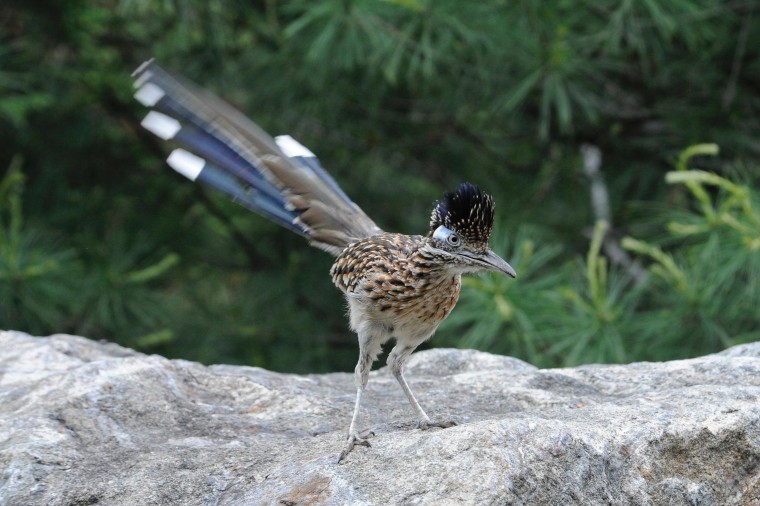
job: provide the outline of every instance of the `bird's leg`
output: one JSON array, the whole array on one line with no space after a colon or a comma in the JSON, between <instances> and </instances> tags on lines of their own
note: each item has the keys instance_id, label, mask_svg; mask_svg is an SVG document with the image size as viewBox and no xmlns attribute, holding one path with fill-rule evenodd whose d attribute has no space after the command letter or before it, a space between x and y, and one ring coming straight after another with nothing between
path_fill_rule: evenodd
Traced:
<instances>
[{"instance_id":1,"label":"bird's leg","mask_svg":"<svg viewBox=\"0 0 760 506\"><path fill-rule=\"evenodd\" d=\"M415 411L420 423L425 422L430 422L430 419L421 407L415 397L407 383L403 375L403 367L408 357L416 347L397 344L388 356L387 362L392 373L399 383L407 398Z\"/></svg>"},{"instance_id":2,"label":"bird's leg","mask_svg":"<svg viewBox=\"0 0 760 506\"><path fill-rule=\"evenodd\" d=\"M367 438L360 437L356 429L356 423L359 412L361 399L364 388L360 386L357 390L355 405L353 414L349 429L349 435L346 444L339 457L338 462L339 463L353 450L356 445L360 445L369 447L371 446Z\"/></svg>"},{"instance_id":3,"label":"bird's leg","mask_svg":"<svg viewBox=\"0 0 760 506\"><path fill-rule=\"evenodd\" d=\"M359 332L360 353L359 360L355 369L355 382L357 389L355 404L349 430L348 438L345 446L339 457L338 464L351 452L356 445L370 446L369 441L365 438L360 437L356 427L361 403L362 396L368 382L368 377L371 367L381 348L381 344L380 340L367 333Z\"/></svg>"},{"instance_id":4,"label":"bird's leg","mask_svg":"<svg viewBox=\"0 0 760 506\"><path fill-rule=\"evenodd\" d=\"M389 354L387 362L392 373L399 383L406 396L416 413L418 418L418 428L425 430L431 427L436 427L447 428L456 425L456 422L448 420L437 422L433 422L424 411L419 404L407 383L403 375L403 368L406 361L416 347L405 344L398 343Z\"/></svg>"}]
</instances>

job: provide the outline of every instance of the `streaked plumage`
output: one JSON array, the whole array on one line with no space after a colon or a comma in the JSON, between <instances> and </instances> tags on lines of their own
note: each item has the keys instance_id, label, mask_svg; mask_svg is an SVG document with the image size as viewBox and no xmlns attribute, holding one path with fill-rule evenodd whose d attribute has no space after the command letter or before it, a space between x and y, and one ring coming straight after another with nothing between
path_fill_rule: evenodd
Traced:
<instances>
[{"instance_id":1,"label":"streaked plumage","mask_svg":"<svg viewBox=\"0 0 760 506\"><path fill-rule=\"evenodd\" d=\"M331 270L334 284L350 297L365 298L372 303L366 311L371 312L372 319L386 321L392 326L397 326L407 319L416 321L418 325L428 325L434 327L446 317L457 301L461 284L459 275L441 267L441 262L422 247L429 239L419 236L409 236L400 234L382 233L351 244L338 257Z\"/></svg>"},{"instance_id":2,"label":"streaked plumage","mask_svg":"<svg viewBox=\"0 0 760 506\"><path fill-rule=\"evenodd\" d=\"M383 232L343 191L322 167L314 154L289 136L271 137L237 111L217 98L171 74L150 61L135 70L136 98L151 110L141 124L161 138L185 147L174 149L166 162L178 172L192 180L210 185L240 204L305 237L310 244L337 256L331 272L334 284L345 294L350 309L350 325L359 338L360 352L355 372L357 395L347 443L340 457L339 462L358 444L369 446L367 441L359 437L356 425L362 396L372 364L386 342L392 338L397 341L387 362L418 416L420 427L451 426L450 422L433 423L418 404L403 376L403 365L414 349L431 336L456 305L463 273L492 270L516 277L512 267L488 248L494 217L493 198L470 183L465 183L436 203L431 214L429 233L425 236Z\"/></svg>"}]
</instances>

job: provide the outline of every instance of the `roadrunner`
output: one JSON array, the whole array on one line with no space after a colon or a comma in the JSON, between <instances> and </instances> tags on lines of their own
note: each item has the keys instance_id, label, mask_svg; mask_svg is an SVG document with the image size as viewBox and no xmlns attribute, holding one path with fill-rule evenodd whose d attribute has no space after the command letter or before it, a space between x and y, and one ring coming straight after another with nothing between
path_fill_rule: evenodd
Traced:
<instances>
[{"instance_id":1,"label":"roadrunner","mask_svg":"<svg viewBox=\"0 0 760 506\"><path fill-rule=\"evenodd\" d=\"M433 422L420 406L403 375L404 364L415 348L431 337L439 325L449 314L458 300L462 274L489 270L516 277L514 269L488 247L494 216L493 198L472 184L465 183L436 203L431 215L429 233L424 236L384 232L347 196L321 165L312 152L289 136L272 137L226 103L163 69L150 60L135 70L136 99L151 109L141 124L159 137L185 147L173 150L167 158L168 165L187 178L210 185L240 204L305 237L310 244L337 257L330 271L334 283L345 295L349 307L350 327L358 336L360 352L355 372L356 398L347 441L338 461L342 461L356 445L370 446L366 438L360 437L357 422L362 397L372 365L386 342L394 338L396 343L388 357L388 365L415 411L421 428L453 426L453 422Z\"/></svg>"}]
</instances>

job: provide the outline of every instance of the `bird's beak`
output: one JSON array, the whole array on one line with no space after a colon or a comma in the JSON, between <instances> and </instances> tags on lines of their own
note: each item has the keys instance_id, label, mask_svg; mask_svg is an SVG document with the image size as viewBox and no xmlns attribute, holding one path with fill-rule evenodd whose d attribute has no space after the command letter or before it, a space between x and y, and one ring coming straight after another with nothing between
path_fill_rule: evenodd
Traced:
<instances>
[{"instance_id":1,"label":"bird's beak","mask_svg":"<svg viewBox=\"0 0 760 506\"><path fill-rule=\"evenodd\" d=\"M517 275L513 267L507 262L491 250L489 248L486 253L479 258L486 264L488 269L505 274L515 279Z\"/></svg>"}]
</instances>

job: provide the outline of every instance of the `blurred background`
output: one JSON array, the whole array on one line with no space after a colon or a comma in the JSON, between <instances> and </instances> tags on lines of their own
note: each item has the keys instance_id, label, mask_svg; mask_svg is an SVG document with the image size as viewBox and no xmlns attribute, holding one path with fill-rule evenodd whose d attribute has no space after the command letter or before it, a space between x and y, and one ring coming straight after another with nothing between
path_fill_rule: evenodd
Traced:
<instances>
[{"instance_id":1,"label":"blurred background","mask_svg":"<svg viewBox=\"0 0 760 506\"><path fill-rule=\"evenodd\" d=\"M331 256L307 247L302 239L178 176L163 163L168 148L138 126L145 111L132 97L130 73L150 56L231 102L272 134L289 133L313 150L351 197L385 230L424 234L434 201L463 181L475 182L496 197L498 220L491 246L518 270L518 280L489 275L467 278L458 307L427 346L466 347L515 356L539 366L669 359L700 355L760 337L760 2L749 0L560 0L555 2L427 0L66 0L5 0L0 7L0 327L42 335L65 332L116 342L146 352L210 363L237 363L295 372L351 371L358 347L347 325L344 301L328 277Z\"/></svg>"}]
</instances>

